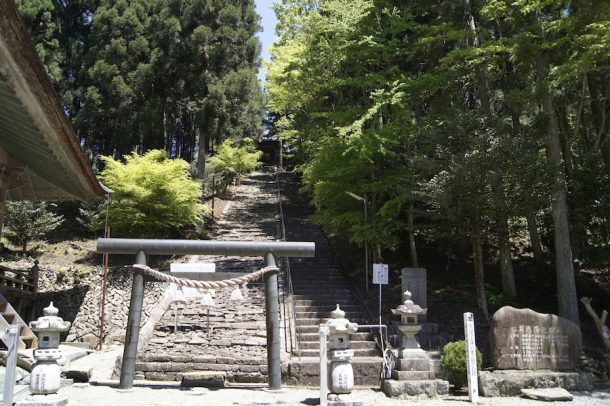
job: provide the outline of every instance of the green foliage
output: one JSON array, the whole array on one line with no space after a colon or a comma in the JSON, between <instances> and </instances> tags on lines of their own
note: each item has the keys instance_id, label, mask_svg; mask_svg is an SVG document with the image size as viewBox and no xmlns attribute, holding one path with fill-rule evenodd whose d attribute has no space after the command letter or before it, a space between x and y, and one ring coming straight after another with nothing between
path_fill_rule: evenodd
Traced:
<instances>
[{"instance_id":1,"label":"green foliage","mask_svg":"<svg viewBox=\"0 0 610 406\"><path fill-rule=\"evenodd\" d=\"M34 239L43 237L49 232L57 228L63 222L63 216L54 214L50 209L53 205L43 202L18 201L20 202L7 202L7 213L5 217L6 224L9 228L9 233L7 233L7 237L11 243L21 246L23 252L26 252L28 243Z\"/></svg>"},{"instance_id":2,"label":"green foliage","mask_svg":"<svg viewBox=\"0 0 610 406\"><path fill-rule=\"evenodd\" d=\"M441 361L441 366L448 374L448 381L456 387L454 388L461 388L467 384L467 372L466 349L466 342L462 340L455 342L449 343L444 346L442 350ZM480 370L482 361L482 356L479 350L476 348L477 370Z\"/></svg>"},{"instance_id":3,"label":"green foliage","mask_svg":"<svg viewBox=\"0 0 610 406\"><path fill-rule=\"evenodd\" d=\"M152 150L140 157L136 152L124 157L125 164L110 157L102 158L106 165L100 176L103 182L114 191L108 210L108 225L120 234L128 236L163 236L180 227L199 224L206 209L200 202L202 192L200 182L191 179L189 163L179 159L170 159L163 150ZM106 211L102 210L96 217L97 228L103 227Z\"/></svg>"},{"instance_id":4,"label":"green foliage","mask_svg":"<svg viewBox=\"0 0 610 406\"><path fill-rule=\"evenodd\" d=\"M243 146L234 146L234 142L229 139L224 141L219 147L216 155L211 157L208 162L211 172L215 174L227 174L238 177L254 170L262 165L259 160L262 155L262 151L255 151L253 141L247 138L242 141Z\"/></svg>"},{"instance_id":5,"label":"green foliage","mask_svg":"<svg viewBox=\"0 0 610 406\"><path fill-rule=\"evenodd\" d=\"M272 48L267 85L274 134L297 151L307 194L317 209L314 218L328 230L357 242L377 245L374 256L384 255L384 250L397 250L412 230L418 243L424 240L453 248L468 240L474 251L483 244L510 249L510 221L540 211L552 212L553 195L567 185L570 228L574 257L597 265L609 262L603 250L609 240L610 132L607 122L607 78L610 74L608 23L610 19L610 2L597 0L583 2L486 0L479 2L417 2L354 0L284 0L276 4L279 37ZM485 310L483 259L474 263L479 306ZM368 225L364 226L361 203L345 197L347 190L369 199ZM547 227L543 240L553 240L553 230ZM414 218L414 230L407 229L409 212ZM552 138L559 144L554 154L549 154ZM500 262L503 273L511 260Z\"/></svg>"}]
</instances>

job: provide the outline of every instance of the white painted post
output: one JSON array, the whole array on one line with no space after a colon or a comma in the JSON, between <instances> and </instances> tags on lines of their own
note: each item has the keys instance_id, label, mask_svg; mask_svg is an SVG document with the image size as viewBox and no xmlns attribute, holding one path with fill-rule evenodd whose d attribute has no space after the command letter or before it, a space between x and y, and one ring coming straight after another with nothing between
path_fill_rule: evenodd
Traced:
<instances>
[{"instance_id":1,"label":"white painted post","mask_svg":"<svg viewBox=\"0 0 610 406\"><path fill-rule=\"evenodd\" d=\"M17 346L18 342L19 326L12 323L6 331L3 340L7 347L8 351L3 393L3 405L13 405L13 394L14 390L17 356Z\"/></svg>"},{"instance_id":2,"label":"white painted post","mask_svg":"<svg viewBox=\"0 0 610 406\"><path fill-rule=\"evenodd\" d=\"M328 385L327 378L328 380L327 363L327 347L326 342L329 331L327 324L320 324L319 336L320 342L320 406L327 406L328 389Z\"/></svg>"},{"instance_id":3,"label":"white painted post","mask_svg":"<svg viewBox=\"0 0 610 406\"><path fill-rule=\"evenodd\" d=\"M478 377L475 338L474 321L473 313L467 313L463 314L464 320L464 324L466 347L467 370L468 386L469 398L470 402L474 403L478 402L479 395L478 390Z\"/></svg>"}]
</instances>

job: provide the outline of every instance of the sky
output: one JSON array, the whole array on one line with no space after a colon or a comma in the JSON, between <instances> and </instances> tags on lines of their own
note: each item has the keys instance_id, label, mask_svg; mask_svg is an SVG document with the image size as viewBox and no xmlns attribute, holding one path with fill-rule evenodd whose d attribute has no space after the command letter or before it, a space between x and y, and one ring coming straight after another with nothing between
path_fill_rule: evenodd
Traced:
<instances>
[{"instance_id":1,"label":"sky","mask_svg":"<svg viewBox=\"0 0 610 406\"><path fill-rule=\"evenodd\" d=\"M256 11L261 17L261 24L263 28L263 31L258 33L258 36L262 44L261 56L264 61L269 61L270 57L268 52L275 38L275 27L277 20L274 12L272 8L273 0L256 0ZM266 69L262 68L259 71L259 80L265 81Z\"/></svg>"}]
</instances>

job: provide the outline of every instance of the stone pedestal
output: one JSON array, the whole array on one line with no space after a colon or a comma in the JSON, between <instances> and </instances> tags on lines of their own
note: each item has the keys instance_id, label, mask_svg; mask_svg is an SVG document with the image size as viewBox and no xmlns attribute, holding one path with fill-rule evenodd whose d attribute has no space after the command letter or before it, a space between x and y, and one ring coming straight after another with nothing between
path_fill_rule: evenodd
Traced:
<instances>
[{"instance_id":1,"label":"stone pedestal","mask_svg":"<svg viewBox=\"0 0 610 406\"><path fill-rule=\"evenodd\" d=\"M55 394L50 395L31 395L27 397L27 398L16 403L17 406L63 406L68 405L68 399Z\"/></svg>"},{"instance_id":2,"label":"stone pedestal","mask_svg":"<svg viewBox=\"0 0 610 406\"><path fill-rule=\"evenodd\" d=\"M593 387L593 375L589 372L564 372L545 370L497 370L492 372L488 371L479 371L479 388L482 396L491 397L509 397L521 395L521 389L530 388L563 388L569 391L580 391L591 390Z\"/></svg>"},{"instance_id":3,"label":"stone pedestal","mask_svg":"<svg viewBox=\"0 0 610 406\"><path fill-rule=\"evenodd\" d=\"M344 394L340 395L334 394L328 394L327 406L364 406L363 402L354 398L351 394Z\"/></svg>"},{"instance_id":4,"label":"stone pedestal","mask_svg":"<svg viewBox=\"0 0 610 406\"><path fill-rule=\"evenodd\" d=\"M393 397L401 399L407 399L413 397L424 397L433 398L439 396L447 395L449 390L449 386L448 382L440 379L428 380L393 380L385 380L382 384L382 391L389 397Z\"/></svg>"}]
</instances>

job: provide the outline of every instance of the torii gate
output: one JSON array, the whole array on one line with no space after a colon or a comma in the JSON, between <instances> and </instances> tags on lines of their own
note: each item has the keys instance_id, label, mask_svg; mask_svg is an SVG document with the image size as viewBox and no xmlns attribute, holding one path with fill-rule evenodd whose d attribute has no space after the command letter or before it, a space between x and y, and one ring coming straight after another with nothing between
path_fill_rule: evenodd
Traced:
<instances>
[{"instance_id":1,"label":"torii gate","mask_svg":"<svg viewBox=\"0 0 610 406\"><path fill-rule=\"evenodd\" d=\"M100 238L97 242L97 252L112 254L128 254L135 255L135 264L146 265L146 255L214 255L264 257L266 267L276 267L275 256L290 257L313 257L315 253L315 242L270 242L248 241L205 241L183 240L125 239ZM282 386L281 379L280 332L277 272L268 272L264 274L266 315L268 383L269 390L280 390ZM134 272L119 386L120 389L131 389L133 385L143 303L145 278L141 270L134 268ZM231 277L244 274L229 273Z\"/></svg>"}]
</instances>

